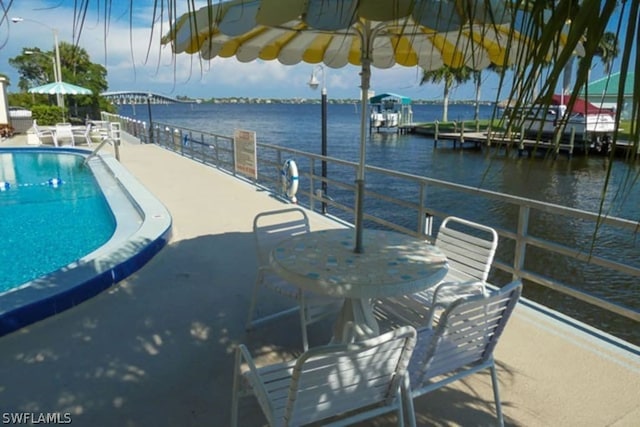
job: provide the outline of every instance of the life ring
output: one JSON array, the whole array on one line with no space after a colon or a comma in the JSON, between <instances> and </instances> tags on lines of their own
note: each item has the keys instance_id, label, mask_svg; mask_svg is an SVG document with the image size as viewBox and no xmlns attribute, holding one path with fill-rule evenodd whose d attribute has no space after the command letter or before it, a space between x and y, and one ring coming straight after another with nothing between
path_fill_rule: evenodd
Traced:
<instances>
[{"instance_id":1,"label":"life ring","mask_svg":"<svg viewBox=\"0 0 640 427\"><path fill-rule=\"evenodd\" d=\"M283 193L294 203L298 202L295 196L298 189L298 183L299 179L298 170L297 166L294 160L290 159L285 161L281 171L281 177Z\"/></svg>"}]
</instances>

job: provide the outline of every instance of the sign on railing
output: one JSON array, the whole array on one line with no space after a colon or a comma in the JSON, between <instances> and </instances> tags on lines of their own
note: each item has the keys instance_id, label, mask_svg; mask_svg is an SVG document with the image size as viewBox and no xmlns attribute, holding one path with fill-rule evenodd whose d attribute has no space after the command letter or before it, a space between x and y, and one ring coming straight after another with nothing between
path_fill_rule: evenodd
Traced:
<instances>
[{"instance_id":1,"label":"sign on railing","mask_svg":"<svg viewBox=\"0 0 640 427\"><path fill-rule=\"evenodd\" d=\"M257 170L256 137L256 133L252 131L239 130L235 130L234 135L234 157L235 171L256 180L257 178Z\"/></svg>"}]
</instances>

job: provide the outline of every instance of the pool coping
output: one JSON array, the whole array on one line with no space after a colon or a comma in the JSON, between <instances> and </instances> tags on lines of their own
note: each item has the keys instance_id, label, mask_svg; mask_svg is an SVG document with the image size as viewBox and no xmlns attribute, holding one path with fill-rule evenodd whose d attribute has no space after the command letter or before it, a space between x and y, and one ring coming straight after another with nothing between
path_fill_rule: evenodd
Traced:
<instances>
[{"instance_id":1,"label":"pool coping","mask_svg":"<svg viewBox=\"0 0 640 427\"><path fill-rule=\"evenodd\" d=\"M171 237L172 218L167 208L111 155L95 155L87 162L103 193L116 220L116 229L110 239L101 247L79 259L55 271L0 295L0 337L73 307L98 294L137 271L165 246ZM86 157L91 153L85 148L11 147L0 148L0 152L64 152Z\"/></svg>"}]
</instances>

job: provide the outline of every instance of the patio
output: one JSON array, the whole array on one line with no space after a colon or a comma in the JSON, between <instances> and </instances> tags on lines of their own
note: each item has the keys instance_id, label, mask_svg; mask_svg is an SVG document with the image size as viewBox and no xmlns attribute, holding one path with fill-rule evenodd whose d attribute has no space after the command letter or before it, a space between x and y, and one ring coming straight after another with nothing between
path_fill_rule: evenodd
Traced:
<instances>
[{"instance_id":1,"label":"patio","mask_svg":"<svg viewBox=\"0 0 640 427\"><path fill-rule=\"evenodd\" d=\"M299 325L296 316L271 323L247 335L244 325L255 274L254 240L251 231L253 217L259 212L285 206L272 195L232 176L151 145L139 145L127 135L120 150L122 163L167 206L173 217L173 236L170 244L138 272L109 290L75 308L4 337L0 338L0 400L2 413L27 412L36 413L69 412L75 426L172 426L229 425L233 352L236 343L245 343L259 362L287 360L301 352ZM519 304L496 350L504 414L507 425L545 426L554 425L604 426L633 426L640 417L640 356L601 339L587 327L577 329L560 316L548 316L531 305ZM489 374L481 374L415 400L418 425L495 425ZM247 400L241 404L240 425L263 425L265 421L255 401ZM331 322L311 326L310 345L319 345L331 337ZM317 214L310 213L312 229L340 228L339 224ZM395 420L390 414L362 425L388 425ZM269 299L261 302L262 309L285 301L266 293ZM4 146L22 142L20 135L0 143Z\"/></svg>"}]
</instances>

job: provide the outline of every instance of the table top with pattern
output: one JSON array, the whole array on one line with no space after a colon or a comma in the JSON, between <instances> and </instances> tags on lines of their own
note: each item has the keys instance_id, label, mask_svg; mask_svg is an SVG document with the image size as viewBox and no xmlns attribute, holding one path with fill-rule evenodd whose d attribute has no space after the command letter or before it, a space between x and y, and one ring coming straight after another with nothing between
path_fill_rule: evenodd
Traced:
<instances>
[{"instance_id":1,"label":"table top with pattern","mask_svg":"<svg viewBox=\"0 0 640 427\"><path fill-rule=\"evenodd\" d=\"M331 296L351 298L367 298L386 297L414 293L437 284L446 275L448 268L445 255L436 247L424 240L400 233L380 230L364 230L363 237L364 253L354 253L354 232L350 228L318 231L296 236L279 243L271 253L271 264L276 273L288 281L304 289Z\"/></svg>"}]
</instances>

